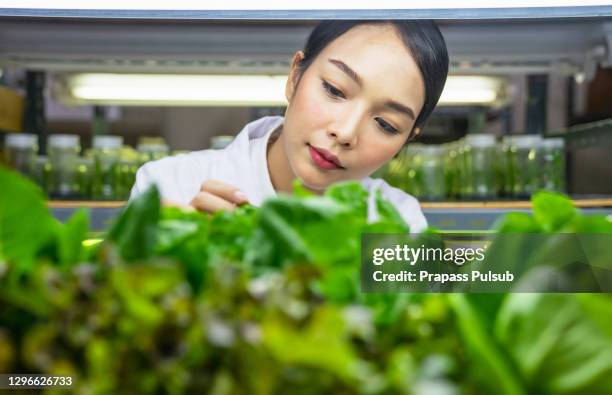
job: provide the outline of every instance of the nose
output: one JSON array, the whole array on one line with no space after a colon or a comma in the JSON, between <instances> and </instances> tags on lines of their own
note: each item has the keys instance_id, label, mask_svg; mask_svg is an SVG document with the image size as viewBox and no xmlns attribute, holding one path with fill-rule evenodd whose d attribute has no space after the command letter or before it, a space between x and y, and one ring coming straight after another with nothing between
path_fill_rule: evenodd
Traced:
<instances>
[{"instance_id":1,"label":"nose","mask_svg":"<svg viewBox=\"0 0 612 395\"><path fill-rule=\"evenodd\" d=\"M333 139L337 141L342 147L347 149L351 149L355 147L358 141L358 128L359 122L358 117L353 116L351 117L349 116L342 120L335 123L328 130L328 136Z\"/></svg>"}]
</instances>

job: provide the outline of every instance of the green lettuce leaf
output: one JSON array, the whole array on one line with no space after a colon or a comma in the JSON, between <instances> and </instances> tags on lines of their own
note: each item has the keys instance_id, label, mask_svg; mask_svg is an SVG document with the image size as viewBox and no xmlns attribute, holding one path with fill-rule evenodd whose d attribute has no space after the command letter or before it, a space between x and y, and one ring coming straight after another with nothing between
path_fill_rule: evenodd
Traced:
<instances>
[{"instance_id":1,"label":"green lettuce leaf","mask_svg":"<svg viewBox=\"0 0 612 395\"><path fill-rule=\"evenodd\" d=\"M160 215L160 196L158 190L155 186L151 187L135 199L131 201L112 226L108 234L108 239L114 242L118 249L120 254L125 260L130 261L147 258L153 255L156 247L157 239L157 226Z\"/></svg>"},{"instance_id":2,"label":"green lettuce leaf","mask_svg":"<svg viewBox=\"0 0 612 395\"><path fill-rule=\"evenodd\" d=\"M600 302L599 297L604 297L608 306L612 300L607 296L599 296L592 299L584 296L581 301L576 295L566 294L511 294L506 298L499 313L495 329L495 334L501 344L508 351L519 370L530 393L565 394L605 394L612 393L612 340L609 331L601 331L601 317L593 319L603 312L609 313L609 308Z\"/></svg>"},{"instance_id":3,"label":"green lettuce leaf","mask_svg":"<svg viewBox=\"0 0 612 395\"><path fill-rule=\"evenodd\" d=\"M545 232L550 232L561 231L565 225L569 223L579 212L574 206L572 200L565 196L554 192L541 191L535 194L532 198L533 211L535 219Z\"/></svg>"},{"instance_id":4,"label":"green lettuce leaf","mask_svg":"<svg viewBox=\"0 0 612 395\"><path fill-rule=\"evenodd\" d=\"M52 237L54 229L54 220L46 206L44 194L35 184L14 172L0 166L0 184L2 188L0 195L0 259L4 259L13 264L19 266L18 272L27 271L41 247Z\"/></svg>"}]
</instances>

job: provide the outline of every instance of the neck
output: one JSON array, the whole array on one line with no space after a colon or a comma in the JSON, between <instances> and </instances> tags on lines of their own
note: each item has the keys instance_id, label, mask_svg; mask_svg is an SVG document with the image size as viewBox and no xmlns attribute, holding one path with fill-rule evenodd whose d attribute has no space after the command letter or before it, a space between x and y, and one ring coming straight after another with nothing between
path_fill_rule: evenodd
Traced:
<instances>
[{"instance_id":1,"label":"neck","mask_svg":"<svg viewBox=\"0 0 612 395\"><path fill-rule=\"evenodd\" d=\"M290 164L283 146L284 142L284 134L281 129L280 133L276 139L274 135L269 138L273 139L268 145L267 152L267 163L271 181L276 192L292 193L292 182L296 177L291 168Z\"/></svg>"}]
</instances>

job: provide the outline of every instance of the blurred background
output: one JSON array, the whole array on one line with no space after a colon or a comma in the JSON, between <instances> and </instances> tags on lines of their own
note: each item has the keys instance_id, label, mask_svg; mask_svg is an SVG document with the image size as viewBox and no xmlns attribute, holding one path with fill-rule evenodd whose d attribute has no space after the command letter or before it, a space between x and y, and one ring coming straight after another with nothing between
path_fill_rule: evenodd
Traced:
<instances>
[{"instance_id":1,"label":"blurred background","mask_svg":"<svg viewBox=\"0 0 612 395\"><path fill-rule=\"evenodd\" d=\"M69 18L43 12L33 16L5 16L0 21L0 137L4 162L31 176L55 200L123 201L127 198L138 167L146 161L184 152L226 146L248 121L267 115L283 115L285 108L283 89L292 54L301 48L317 20L306 18L256 20L169 18ZM612 163L607 159L612 151L612 76L610 46L612 38L612 18L564 10L563 17L553 8L536 10L527 18L491 18L485 12L437 19L448 46L451 62L450 75L439 105L419 138L376 174L420 199L432 213L434 222L459 227L454 211L441 218L436 210L465 208L457 202L527 201L533 192L543 189L565 192L590 207L607 207L612 190ZM438 202L454 202L452 206L440 206ZM526 209L527 205L499 206Z\"/></svg>"}]
</instances>

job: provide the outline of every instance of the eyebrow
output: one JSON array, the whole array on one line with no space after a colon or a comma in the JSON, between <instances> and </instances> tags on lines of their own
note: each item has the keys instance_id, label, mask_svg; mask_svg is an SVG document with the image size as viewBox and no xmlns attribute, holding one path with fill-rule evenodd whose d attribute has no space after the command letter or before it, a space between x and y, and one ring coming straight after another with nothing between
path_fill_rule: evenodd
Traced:
<instances>
[{"instance_id":1,"label":"eyebrow","mask_svg":"<svg viewBox=\"0 0 612 395\"><path fill-rule=\"evenodd\" d=\"M330 58L329 61L330 62L336 66L345 73L352 79L360 86L362 86L362 81L360 76L351 68L345 63L340 60Z\"/></svg>"},{"instance_id":2,"label":"eyebrow","mask_svg":"<svg viewBox=\"0 0 612 395\"><path fill-rule=\"evenodd\" d=\"M411 108L397 102L390 100L385 103L385 106L396 111L404 113L406 115L414 120L416 119L414 112Z\"/></svg>"},{"instance_id":3,"label":"eyebrow","mask_svg":"<svg viewBox=\"0 0 612 395\"><path fill-rule=\"evenodd\" d=\"M346 74L360 86L362 86L362 80L360 76L351 68L347 64L340 60L331 58L327 60L333 64L341 70ZM392 100L388 100L385 104L385 107L389 108L398 112L403 113L414 120L416 119L414 112L410 107L404 105Z\"/></svg>"}]
</instances>

